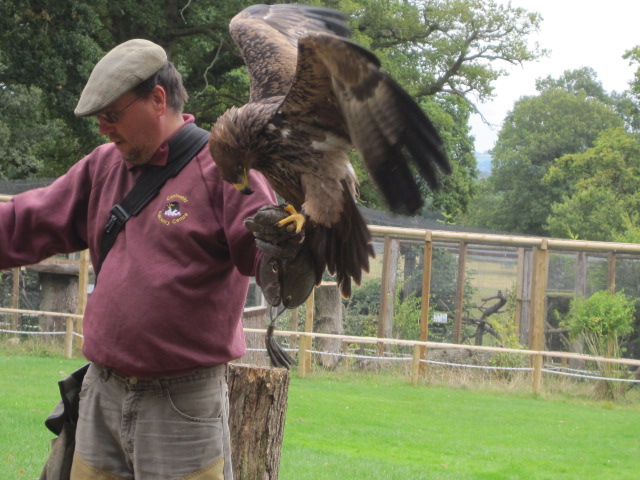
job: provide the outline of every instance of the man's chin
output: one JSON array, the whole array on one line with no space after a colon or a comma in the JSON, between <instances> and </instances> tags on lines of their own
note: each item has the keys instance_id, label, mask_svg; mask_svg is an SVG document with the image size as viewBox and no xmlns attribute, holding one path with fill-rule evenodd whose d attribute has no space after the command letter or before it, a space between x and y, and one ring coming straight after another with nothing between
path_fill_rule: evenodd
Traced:
<instances>
[{"instance_id":1,"label":"man's chin","mask_svg":"<svg viewBox=\"0 0 640 480\"><path fill-rule=\"evenodd\" d=\"M118 148L121 153L123 159L127 162L134 165L141 165L146 163L142 158L141 153L137 150L125 150Z\"/></svg>"}]
</instances>

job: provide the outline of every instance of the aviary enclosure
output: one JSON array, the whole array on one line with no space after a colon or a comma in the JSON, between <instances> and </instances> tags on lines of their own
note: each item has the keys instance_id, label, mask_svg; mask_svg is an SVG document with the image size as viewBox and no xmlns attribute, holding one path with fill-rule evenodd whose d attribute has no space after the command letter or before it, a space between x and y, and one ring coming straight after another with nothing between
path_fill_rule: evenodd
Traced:
<instances>
[{"instance_id":1,"label":"aviary enclosure","mask_svg":"<svg viewBox=\"0 0 640 480\"><path fill-rule=\"evenodd\" d=\"M544 355L539 352L576 352L578 362L583 362L581 343L570 340L561 321L575 295L587 297L599 290L621 291L637 300L640 281L640 245L447 231L374 226L370 228L374 235L376 254L371 270L349 300L342 300L334 293L330 277L315 293L315 308L304 308L285 317L278 324L291 349L342 351L350 344L373 345L376 355L383 356L394 345L401 345L418 361L437 358L438 349L426 344L453 345L479 349L500 347L532 350L530 365L542 364ZM55 257L35 266L1 272L0 289L2 294L0 334L15 336L15 332L64 334L66 355L72 355L74 343L81 342L82 314L93 282L87 253L83 252L71 258ZM261 332L268 316L257 287L253 286L248 297L245 319L250 347L260 349L262 345ZM636 317L634 332L624 346L624 363L635 367L640 364L640 323ZM568 354L555 357L563 362L572 356ZM352 336L366 340L354 342Z\"/></svg>"}]
</instances>

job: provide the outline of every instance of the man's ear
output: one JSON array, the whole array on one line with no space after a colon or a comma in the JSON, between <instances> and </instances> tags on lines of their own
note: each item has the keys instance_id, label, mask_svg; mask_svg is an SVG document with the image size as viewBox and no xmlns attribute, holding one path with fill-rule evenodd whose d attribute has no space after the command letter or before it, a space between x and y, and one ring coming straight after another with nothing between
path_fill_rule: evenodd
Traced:
<instances>
[{"instance_id":1,"label":"man's ear","mask_svg":"<svg viewBox=\"0 0 640 480\"><path fill-rule=\"evenodd\" d=\"M159 85L155 85L150 93L150 97L153 103L154 108L159 115L161 115L165 113L167 107L166 100L166 93L163 87Z\"/></svg>"}]
</instances>

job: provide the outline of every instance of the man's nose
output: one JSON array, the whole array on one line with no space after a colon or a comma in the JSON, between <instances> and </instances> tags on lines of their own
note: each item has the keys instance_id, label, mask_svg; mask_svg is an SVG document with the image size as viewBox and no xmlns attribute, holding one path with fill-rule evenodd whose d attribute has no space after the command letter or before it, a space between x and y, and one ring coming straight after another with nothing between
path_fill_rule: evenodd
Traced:
<instances>
[{"instance_id":1,"label":"man's nose","mask_svg":"<svg viewBox=\"0 0 640 480\"><path fill-rule=\"evenodd\" d=\"M115 128L115 126L114 125L107 122L103 119L102 118L98 118L99 134L102 135L109 135L109 133L113 132Z\"/></svg>"}]
</instances>

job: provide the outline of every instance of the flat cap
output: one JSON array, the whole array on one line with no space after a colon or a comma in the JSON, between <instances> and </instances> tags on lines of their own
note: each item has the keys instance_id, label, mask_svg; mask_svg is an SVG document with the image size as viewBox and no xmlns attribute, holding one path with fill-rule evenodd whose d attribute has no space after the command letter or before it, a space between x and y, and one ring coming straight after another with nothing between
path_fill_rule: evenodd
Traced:
<instances>
[{"instance_id":1,"label":"flat cap","mask_svg":"<svg viewBox=\"0 0 640 480\"><path fill-rule=\"evenodd\" d=\"M105 55L95 66L81 94L80 99L74 111L76 116L81 117L93 115L107 107L125 93L138 85L155 73L167 62L167 56L165 50L158 45L150 41L142 39L132 39L117 46Z\"/></svg>"}]
</instances>

